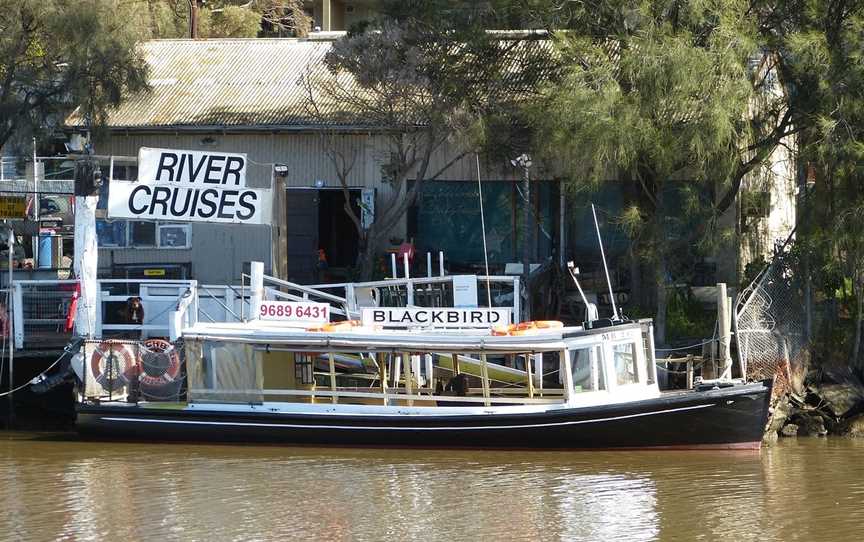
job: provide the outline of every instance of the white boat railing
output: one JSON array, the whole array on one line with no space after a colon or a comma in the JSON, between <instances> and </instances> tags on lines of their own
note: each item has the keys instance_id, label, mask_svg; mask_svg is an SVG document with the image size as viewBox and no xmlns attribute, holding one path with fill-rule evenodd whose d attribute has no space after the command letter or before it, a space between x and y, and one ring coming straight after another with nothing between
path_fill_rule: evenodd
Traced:
<instances>
[{"instance_id":1,"label":"white boat railing","mask_svg":"<svg viewBox=\"0 0 864 542\"><path fill-rule=\"evenodd\" d=\"M433 277L399 278L365 282L301 285L264 275L265 298L278 300L327 302L334 306L333 312L349 318L359 318L362 309L370 307L452 307L460 305L454 299L454 275ZM520 298L518 294L520 286L520 276L491 276L479 275L475 277L477 297L490 291L492 299L491 307L511 307L516 322L520 321ZM489 305L484 300L479 303L481 307ZM334 290L343 294L330 293ZM490 285L487 291L486 282Z\"/></svg>"}]
</instances>

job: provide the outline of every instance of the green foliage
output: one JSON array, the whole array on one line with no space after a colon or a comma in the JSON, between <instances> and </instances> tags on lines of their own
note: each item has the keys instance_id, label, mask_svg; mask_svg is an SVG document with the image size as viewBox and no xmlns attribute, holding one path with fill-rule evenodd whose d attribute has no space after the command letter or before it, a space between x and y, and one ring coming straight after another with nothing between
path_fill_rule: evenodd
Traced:
<instances>
[{"instance_id":1,"label":"green foliage","mask_svg":"<svg viewBox=\"0 0 864 542\"><path fill-rule=\"evenodd\" d=\"M200 16L199 29L200 35L212 38L240 38L257 36L261 28L261 14L253 10L237 6L229 5L214 12L206 9L201 11Z\"/></svg>"},{"instance_id":2,"label":"green foliage","mask_svg":"<svg viewBox=\"0 0 864 542\"><path fill-rule=\"evenodd\" d=\"M139 29L134 25L127 25L129 13L126 6L117 7L115 2L108 0L84 0L72 3L59 0L0 0L0 11L5 15L0 21L0 136L0 147L15 135L21 137L31 132L58 125L66 114L77 104L94 128L102 124L110 107L119 104L125 94L146 89L146 65L135 47Z\"/></svg>"},{"instance_id":3,"label":"green foliage","mask_svg":"<svg viewBox=\"0 0 864 542\"><path fill-rule=\"evenodd\" d=\"M716 312L706 307L691 295L689 288L670 290L667 308L667 338L672 341L684 339L701 339L713 336L716 323Z\"/></svg>"}]
</instances>

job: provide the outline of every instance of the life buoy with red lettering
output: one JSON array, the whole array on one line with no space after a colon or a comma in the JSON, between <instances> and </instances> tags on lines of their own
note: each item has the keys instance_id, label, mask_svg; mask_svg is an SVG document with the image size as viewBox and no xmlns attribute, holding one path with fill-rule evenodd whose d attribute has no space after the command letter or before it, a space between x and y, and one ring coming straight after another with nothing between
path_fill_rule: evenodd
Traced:
<instances>
[{"instance_id":1,"label":"life buoy with red lettering","mask_svg":"<svg viewBox=\"0 0 864 542\"><path fill-rule=\"evenodd\" d=\"M126 386L138 373L138 365L133 352L123 342L116 340L106 340L98 345L91 356L90 365L92 375L95 381L105 390L119 390Z\"/></svg>"},{"instance_id":2,"label":"life buoy with red lettering","mask_svg":"<svg viewBox=\"0 0 864 542\"><path fill-rule=\"evenodd\" d=\"M141 346L141 362L139 374L139 380L142 385L156 387L175 382L180 374L180 357L174 345L168 341L161 339L146 339Z\"/></svg>"},{"instance_id":3,"label":"life buoy with red lettering","mask_svg":"<svg viewBox=\"0 0 864 542\"><path fill-rule=\"evenodd\" d=\"M529 321L516 324L511 324L507 326L497 326L492 328L491 333L496 336L516 336L532 334L541 330L552 329L559 329L564 327L563 322L559 321L545 320L540 320L536 321Z\"/></svg>"}]
</instances>

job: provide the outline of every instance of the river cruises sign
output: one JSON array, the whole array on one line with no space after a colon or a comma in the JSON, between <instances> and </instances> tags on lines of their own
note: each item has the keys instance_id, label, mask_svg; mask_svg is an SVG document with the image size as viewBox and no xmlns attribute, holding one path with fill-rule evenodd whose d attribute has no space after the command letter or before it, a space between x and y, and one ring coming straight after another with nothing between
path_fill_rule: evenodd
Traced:
<instances>
[{"instance_id":1,"label":"river cruises sign","mask_svg":"<svg viewBox=\"0 0 864 542\"><path fill-rule=\"evenodd\" d=\"M142 147L139 152L138 165L139 171L138 182L112 181L109 187L108 217L143 220L259 224L270 224L270 190L246 188L246 175L247 159L245 154L161 149Z\"/></svg>"},{"instance_id":2,"label":"river cruises sign","mask_svg":"<svg viewBox=\"0 0 864 542\"><path fill-rule=\"evenodd\" d=\"M401 328L413 327L470 328L485 328L493 326L506 325L511 323L511 309L498 308L494 309L418 308L365 308L361 311L363 326L375 326Z\"/></svg>"}]
</instances>

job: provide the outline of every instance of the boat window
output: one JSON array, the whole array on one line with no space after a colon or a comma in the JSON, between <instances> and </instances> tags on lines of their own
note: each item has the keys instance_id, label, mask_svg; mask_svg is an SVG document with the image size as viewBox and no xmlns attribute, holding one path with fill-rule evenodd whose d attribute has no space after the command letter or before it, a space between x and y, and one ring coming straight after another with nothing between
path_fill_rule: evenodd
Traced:
<instances>
[{"instance_id":1,"label":"boat window","mask_svg":"<svg viewBox=\"0 0 864 542\"><path fill-rule=\"evenodd\" d=\"M647 377L647 383L650 385L654 384L656 379L655 377L656 373L653 345L653 334L650 326L644 326L642 331L643 347L645 353L644 357L645 373Z\"/></svg>"},{"instance_id":2,"label":"boat window","mask_svg":"<svg viewBox=\"0 0 864 542\"><path fill-rule=\"evenodd\" d=\"M613 345L613 359L616 375L616 381L618 385L625 385L637 383L638 379L636 363L634 358L636 349L634 343L626 343Z\"/></svg>"},{"instance_id":3,"label":"boat window","mask_svg":"<svg viewBox=\"0 0 864 542\"><path fill-rule=\"evenodd\" d=\"M189 395L190 401L212 401L249 403L262 401L262 373L260 352L255 352L249 344L205 340L202 345L200 357L186 360L190 388Z\"/></svg>"},{"instance_id":4,"label":"boat window","mask_svg":"<svg viewBox=\"0 0 864 542\"><path fill-rule=\"evenodd\" d=\"M600 358L600 350L598 346L592 346L590 347L570 350L571 367L573 384L575 392L596 391L605 389L605 381L601 363L598 363Z\"/></svg>"}]
</instances>

